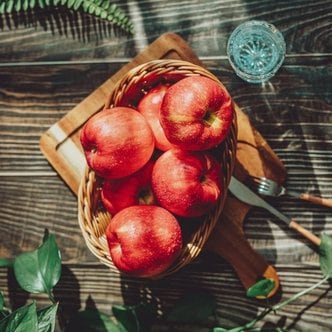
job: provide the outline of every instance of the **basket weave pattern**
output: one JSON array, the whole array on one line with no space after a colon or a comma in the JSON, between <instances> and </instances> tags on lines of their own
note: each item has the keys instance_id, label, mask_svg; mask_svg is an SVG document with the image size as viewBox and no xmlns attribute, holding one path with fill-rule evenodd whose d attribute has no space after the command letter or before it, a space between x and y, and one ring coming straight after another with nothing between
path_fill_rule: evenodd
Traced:
<instances>
[{"instance_id":1,"label":"basket weave pattern","mask_svg":"<svg viewBox=\"0 0 332 332\"><path fill-rule=\"evenodd\" d=\"M105 108L117 106L125 106L136 107L138 102L146 92L159 83L173 83L187 76L200 75L213 79L222 85L216 77L202 67L180 60L155 60L136 67L130 71L117 83L105 104ZM113 270L118 272L117 268L113 265L109 252L105 235L106 228L110 220L111 216L104 208L101 202L100 195L101 181L92 170L87 167L84 176L81 181L78 196L78 214L79 224L83 234L86 243L91 252L104 264ZM222 186L224 192L214 210L210 212L194 231L188 237L179 256L171 267L155 278L160 278L175 272L189 263L199 255L219 218L222 212L226 198L226 191L233 171L235 160L237 137L237 124L235 112L234 113L234 120L230 131L227 137L218 149L218 158L222 165L223 181Z\"/></svg>"}]
</instances>

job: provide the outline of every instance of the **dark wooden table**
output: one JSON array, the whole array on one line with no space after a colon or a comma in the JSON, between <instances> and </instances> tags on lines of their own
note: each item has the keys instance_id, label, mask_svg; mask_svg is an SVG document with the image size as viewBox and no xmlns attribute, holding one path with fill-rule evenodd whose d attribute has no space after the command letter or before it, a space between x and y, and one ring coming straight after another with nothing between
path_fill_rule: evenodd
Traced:
<instances>
[{"instance_id":1,"label":"dark wooden table","mask_svg":"<svg viewBox=\"0 0 332 332\"><path fill-rule=\"evenodd\" d=\"M332 4L331 0L257 1L234 0L192 1L129 0L115 2L126 11L134 23L135 35L127 35L111 24L82 13L75 13L60 7L39 9L23 14L7 14L0 17L0 257L12 257L24 251L36 248L41 242L45 227L54 233L62 253L63 273L54 293L63 308L62 314L67 316L92 304L105 313L110 315L112 304L134 304L147 297L152 298L166 313L185 291L202 290L213 293L217 297L219 325L228 328L235 327L252 319L266 307L266 302L247 298L245 292L231 267L221 258L205 252L194 263L175 274L160 281L142 281L120 276L109 271L87 249L78 226L76 197L52 168L39 149L40 136L91 92L164 32L174 31L187 41L209 70L223 82L235 100L284 163L288 171L287 186L332 198ZM278 271L282 285L281 292L275 301L286 299L322 279L317 253L298 236L277 224L271 215L259 209L253 209L245 221L245 232L250 242ZM262 19L275 24L284 35L287 46L287 55L283 66L274 78L265 86L249 84L236 77L226 58L226 42L232 30L241 23L250 19ZM267 328L283 327L293 331L332 331L332 296L329 283L325 284L279 311L269 315L258 325ZM299 220L303 225L317 234L323 232L332 235L332 214L330 209L284 197L273 201L274 205L286 214ZM5 300L16 308L35 298L41 305L50 303L46 295L29 295L14 284L11 272L0 268L0 288L4 293ZM215 323L209 320L201 327L173 327L162 318L153 327L154 331L207 331Z\"/></svg>"}]
</instances>

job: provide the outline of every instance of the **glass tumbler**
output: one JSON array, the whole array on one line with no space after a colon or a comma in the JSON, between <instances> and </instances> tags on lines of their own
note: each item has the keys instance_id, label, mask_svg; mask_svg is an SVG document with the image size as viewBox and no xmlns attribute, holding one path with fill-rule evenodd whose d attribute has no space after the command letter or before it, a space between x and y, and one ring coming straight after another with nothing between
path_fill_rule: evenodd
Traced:
<instances>
[{"instance_id":1,"label":"glass tumbler","mask_svg":"<svg viewBox=\"0 0 332 332\"><path fill-rule=\"evenodd\" d=\"M244 23L238 26L232 33L228 40L227 47L227 53L229 61L235 72L239 77L248 82L253 83L261 83L269 80L277 71L283 63L286 51L286 45L282 34L271 24L267 22L252 20Z\"/></svg>"}]
</instances>

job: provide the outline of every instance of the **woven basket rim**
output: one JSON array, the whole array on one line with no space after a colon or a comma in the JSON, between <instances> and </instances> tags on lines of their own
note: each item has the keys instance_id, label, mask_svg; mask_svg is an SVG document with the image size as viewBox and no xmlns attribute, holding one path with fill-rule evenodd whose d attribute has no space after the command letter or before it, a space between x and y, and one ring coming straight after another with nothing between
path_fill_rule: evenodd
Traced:
<instances>
[{"instance_id":1,"label":"woven basket rim","mask_svg":"<svg viewBox=\"0 0 332 332\"><path fill-rule=\"evenodd\" d=\"M78 221L85 241L89 249L102 263L118 273L120 273L113 263L110 256L105 235L105 231L111 216L108 212L100 208L100 180L93 170L86 167L85 173L81 180L78 193ZM221 159L223 178L223 184L224 192L215 208L210 214L206 216L205 220L191 236L189 242L185 243L179 256L173 264L165 271L157 276L154 276L153 279L161 278L173 273L190 263L200 254L208 238L221 215L226 200L227 190L234 167L237 141L237 122L235 109L233 106L234 112L233 122L228 135L221 145ZM211 78L217 82L225 89L224 85L220 82L218 78L202 67L183 60L171 60L153 60L137 66L128 72L123 78L119 80L110 94L105 104L105 108L117 106L121 104L122 99L130 90L138 86L142 90L140 84L145 89L150 89L152 86L144 86L144 80L148 77L157 76L164 77L168 75L172 79L178 76L183 78L187 76L200 75Z\"/></svg>"}]
</instances>

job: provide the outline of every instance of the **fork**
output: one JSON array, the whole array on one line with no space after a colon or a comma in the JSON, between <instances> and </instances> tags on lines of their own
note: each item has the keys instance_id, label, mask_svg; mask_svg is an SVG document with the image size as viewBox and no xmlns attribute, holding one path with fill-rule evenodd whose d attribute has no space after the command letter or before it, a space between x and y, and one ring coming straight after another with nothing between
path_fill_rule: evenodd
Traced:
<instances>
[{"instance_id":1,"label":"fork","mask_svg":"<svg viewBox=\"0 0 332 332\"><path fill-rule=\"evenodd\" d=\"M261 177L251 176L251 183L253 188L260 194L264 196L278 197L283 195L287 195L311 202L323 206L332 207L332 200L312 195L307 193L303 193L291 190L287 190L284 186L280 185L275 181L265 177Z\"/></svg>"}]
</instances>

